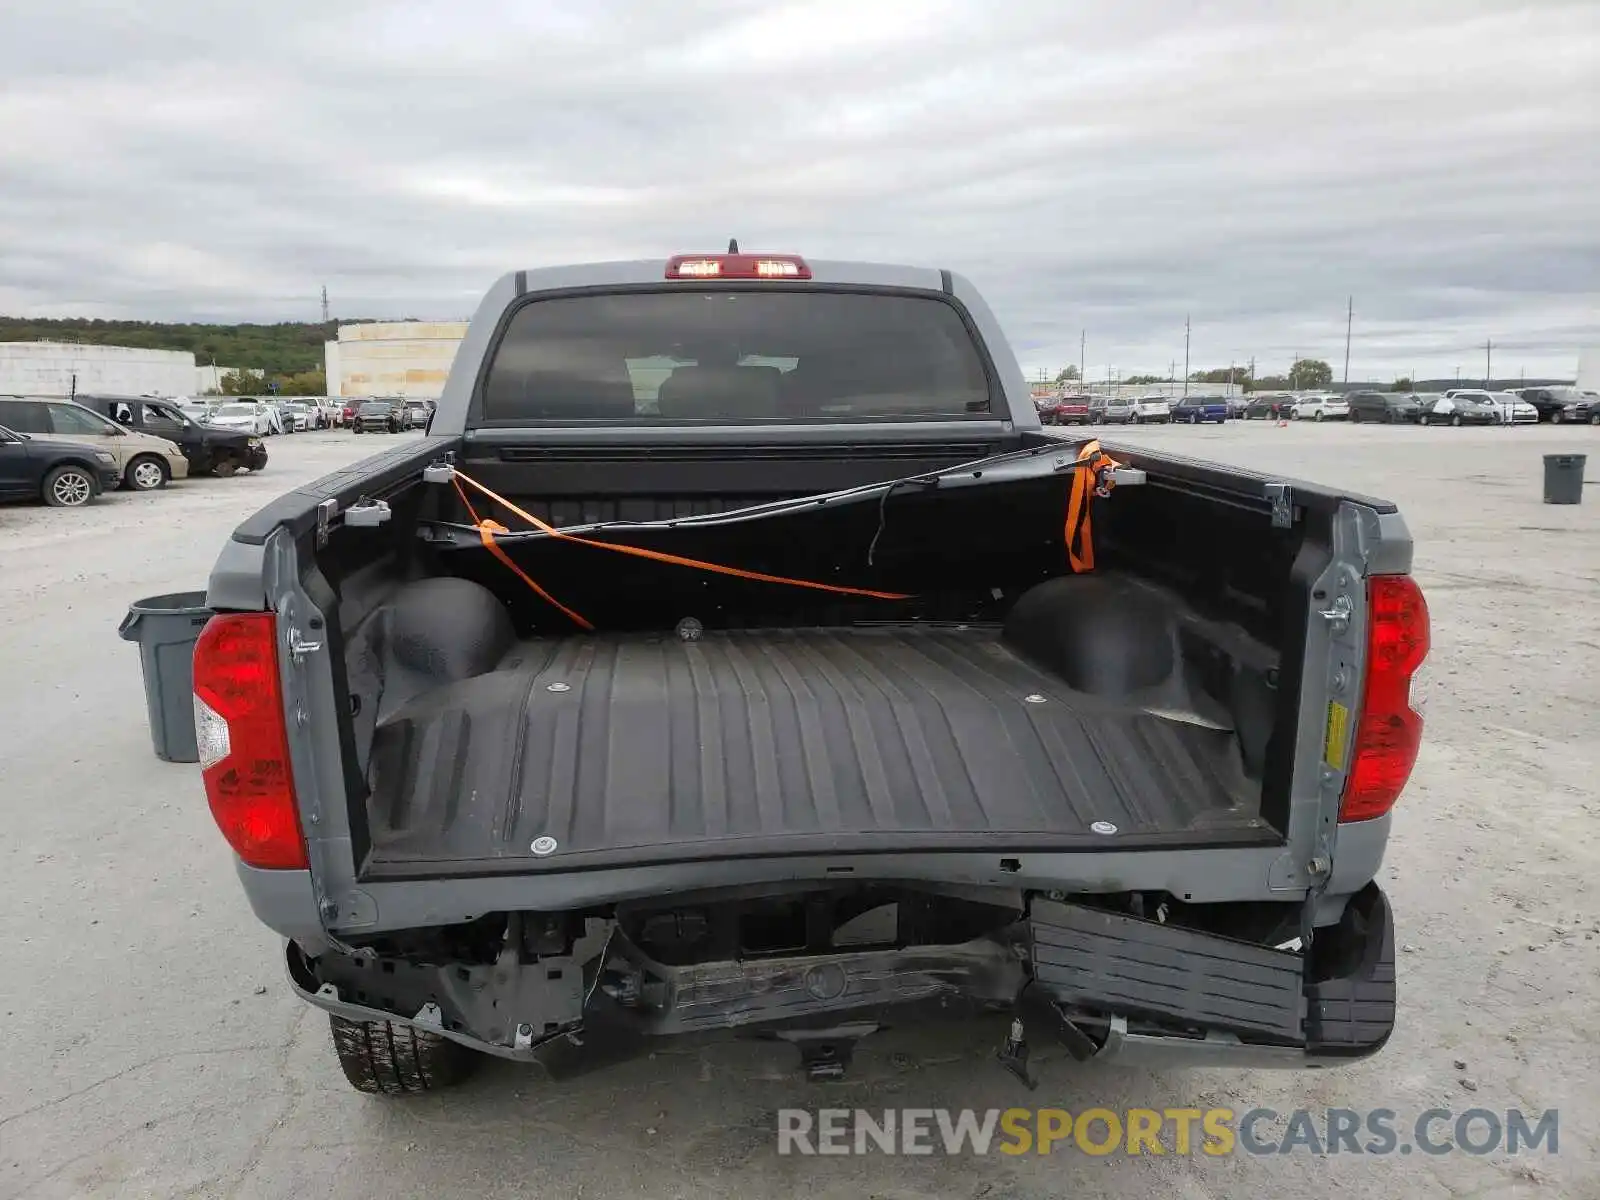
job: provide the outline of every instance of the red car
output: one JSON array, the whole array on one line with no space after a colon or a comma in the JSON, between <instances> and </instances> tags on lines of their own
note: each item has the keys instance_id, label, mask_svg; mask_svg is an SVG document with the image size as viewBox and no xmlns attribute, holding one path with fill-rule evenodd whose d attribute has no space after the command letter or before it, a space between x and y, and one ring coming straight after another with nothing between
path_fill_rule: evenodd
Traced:
<instances>
[{"instance_id":1,"label":"red car","mask_svg":"<svg viewBox=\"0 0 1600 1200\"><path fill-rule=\"evenodd\" d=\"M1089 395L1075 395L1062 397L1034 396L1034 403L1042 425L1076 424L1085 425L1090 423Z\"/></svg>"},{"instance_id":2,"label":"red car","mask_svg":"<svg viewBox=\"0 0 1600 1200\"><path fill-rule=\"evenodd\" d=\"M1086 395L1064 396L1056 404L1053 424L1064 425L1072 424L1085 425L1090 424L1090 397Z\"/></svg>"}]
</instances>

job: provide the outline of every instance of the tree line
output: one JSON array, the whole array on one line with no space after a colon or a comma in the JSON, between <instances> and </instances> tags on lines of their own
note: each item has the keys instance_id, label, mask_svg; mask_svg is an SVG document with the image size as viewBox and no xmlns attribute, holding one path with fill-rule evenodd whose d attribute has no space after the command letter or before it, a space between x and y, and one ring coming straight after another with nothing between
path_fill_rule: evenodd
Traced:
<instances>
[{"instance_id":1,"label":"tree line","mask_svg":"<svg viewBox=\"0 0 1600 1200\"><path fill-rule=\"evenodd\" d=\"M336 340L339 322L284 322L272 324L222 324L121 321L80 318L47 319L0 316L0 341L55 341L191 352L200 366L246 367L273 376L286 376L322 367L325 341Z\"/></svg>"},{"instance_id":2,"label":"tree line","mask_svg":"<svg viewBox=\"0 0 1600 1200\"><path fill-rule=\"evenodd\" d=\"M241 370L223 373L219 379L221 394L231 396L259 396L273 394L288 396L326 396L327 392L325 371L321 368L288 375L270 375L262 371Z\"/></svg>"}]
</instances>

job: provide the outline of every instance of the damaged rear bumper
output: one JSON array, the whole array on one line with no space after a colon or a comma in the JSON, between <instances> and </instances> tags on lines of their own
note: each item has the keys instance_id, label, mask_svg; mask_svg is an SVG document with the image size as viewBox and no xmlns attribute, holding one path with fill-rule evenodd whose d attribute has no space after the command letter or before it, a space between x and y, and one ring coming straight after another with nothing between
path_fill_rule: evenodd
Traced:
<instances>
[{"instance_id":1,"label":"damaged rear bumper","mask_svg":"<svg viewBox=\"0 0 1600 1200\"><path fill-rule=\"evenodd\" d=\"M435 965L339 954L310 959L291 941L287 951L290 984L306 1002L349 1020L409 1023L497 1057L543 1064L560 1076L641 1055L676 1037L757 1037L790 1044L813 1079L843 1075L855 1044L877 1031L993 1015L998 1030L1011 1030L1001 1061L1026 1078L1027 1043L1055 1042L1079 1060L1122 1060L1151 1066L1327 1067L1365 1058L1383 1048L1395 1024L1394 934L1390 906L1374 883L1351 899L1340 925L1317 931L1318 952L1306 956L1080 905L1036 900L1015 927L964 944L677 966L650 961L609 923L591 919L567 956L520 963L509 957L485 966Z\"/></svg>"}]
</instances>

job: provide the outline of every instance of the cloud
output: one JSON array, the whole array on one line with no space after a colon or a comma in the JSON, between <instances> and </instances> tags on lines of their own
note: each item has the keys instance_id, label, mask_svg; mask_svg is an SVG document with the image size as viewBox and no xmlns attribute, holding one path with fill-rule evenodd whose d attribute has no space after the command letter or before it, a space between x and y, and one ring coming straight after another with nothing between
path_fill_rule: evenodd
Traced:
<instances>
[{"instance_id":1,"label":"cloud","mask_svg":"<svg viewBox=\"0 0 1600 1200\"><path fill-rule=\"evenodd\" d=\"M152 0L133 9L100 0L31 3L0 18L0 311L158 318L281 319L312 317L324 282L339 314L460 316L498 273L517 267L714 247L735 234L748 246L953 267L983 287L1031 370L1075 362L1086 330L1090 373L1162 371L1181 356L1187 315L1194 367L1249 361L1280 370L1294 352L1342 362L1346 297L1356 297L1352 376L1448 372L1493 339L1531 373L1571 370L1579 347L1600 342L1600 26L1591 4L1424 0L1304 4L934 0L728 0L344 4L286 0L267 6Z\"/></svg>"}]
</instances>

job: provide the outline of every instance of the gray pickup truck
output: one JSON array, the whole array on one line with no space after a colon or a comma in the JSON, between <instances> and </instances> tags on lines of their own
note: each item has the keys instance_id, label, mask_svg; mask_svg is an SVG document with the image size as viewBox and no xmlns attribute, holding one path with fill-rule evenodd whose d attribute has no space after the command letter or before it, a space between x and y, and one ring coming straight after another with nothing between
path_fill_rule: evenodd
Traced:
<instances>
[{"instance_id":1,"label":"gray pickup truck","mask_svg":"<svg viewBox=\"0 0 1600 1200\"><path fill-rule=\"evenodd\" d=\"M992 1019L999 1063L1028 1080L1028 1048L1050 1040L1075 1058L1312 1068L1377 1052L1394 1024L1394 929L1376 874L1422 730L1409 693L1429 640L1407 529L1392 503L1041 428L1016 359L972 284L949 271L730 253L523 271L496 282L476 312L426 434L282 497L238 527L215 565L193 666L204 789L255 914L286 940L287 976L303 1000L329 1012L339 1063L359 1090L403 1094L448 1084L486 1054L570 1072L693 1034L765 1038L814 1079L841 1076L863 1037L924 1021Z\"/></svg>"}]
</instances>

